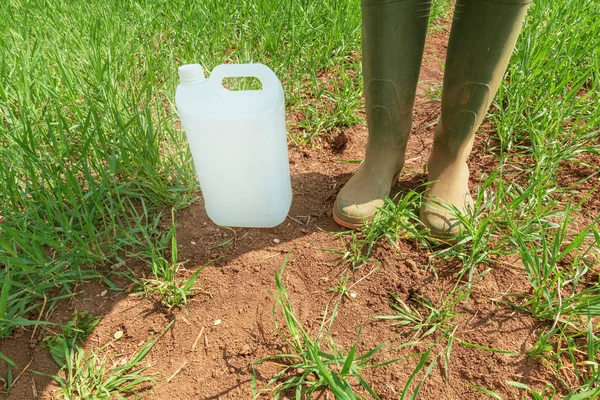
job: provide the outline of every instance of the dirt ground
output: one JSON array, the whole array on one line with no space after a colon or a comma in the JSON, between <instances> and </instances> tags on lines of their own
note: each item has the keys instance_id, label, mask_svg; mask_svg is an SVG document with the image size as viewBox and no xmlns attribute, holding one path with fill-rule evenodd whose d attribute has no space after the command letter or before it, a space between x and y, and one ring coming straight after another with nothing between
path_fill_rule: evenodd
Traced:
<instances>
[{"instance_id":1,"label":"dirt ground","mask_svg":"<svg viewBox=\"0 0 600 400\"><path fill-rule=\"evenodd\" d=\"M117 362L134 354L150 334L157 334L174 318L174 326L157 343L144 362L158 378L155 387L146 394L148 399L251 399L251 362L284 351L286 347L275 331L272 313L274 301L269 292L275 290L274 271L279 270L287 253L289 260L284 277L296 315L313 333L317 330L325 308L336 294L328 289L336 285L345 265L338 264L339 256L322 249L341 249L341 241L330 233L342 230L332 221L331 210L336 194L358 165L339 161L362 158L367 136L365 125L338 132L340 136L332 145L324 141L320 148L309 151L290 146L290 163L294 197L289 219L274 229L221 229L208 220L201 201L176 213L180 260L188 260L184 267L193 270L220 256L218 261L206 267L199 277L199 287L211 293L212 297L202 293L195 296L189 306L189 318L182 309L167 313L150 300L111 291L101 297L105 287L97 281L78 288L77 296L58 307L51 318L68 321L74 311L88 311L103 318L85 346L95 348L110 341L117 330L124 331L124 337L115 344L109 355ZM355 273L355 281L364 277L353 289L357 298L343 300L333 327L333 336L338 344L349 350L355 340L359 327L363 327L359 353L391 339L396 346L411 339L407 336L397 337L399 329L371 316L390 314L389 294L394 293L407 302L416 294L422 294L438 304L454 282L455 265L438 266L438 279L429 266L429 251L407 241L400 241L400 253L384 243L374 253L379 262L370 262ZM477 282L468 303L459 307L461 314L455 336L470 343L520 353L530 348L545 325L527 315L490 300L507 292L526 292L530 286L523 272L507 263L491 266L491 272ZM513 379L539 388L549 379L550 373L534 360L523 356L505 355L463 346L455 343L452 348L447 382L443 364L439 361L419 392L422 399L480 399L485 397L465 383L488 388L507 398L518 392L505 381ZM416 187L424 181L423 167L430 151L434 127L441 105L425 93L442 81L441 63L444 59L447 35L443 32L430 36L426 47L405 170L396 189L401 191ZM19 331L0 344L1 351L27 369L22 375L16 370L12 399L50 399L56 388L48 378L31 372L57 373L57 369L46 348L35 343L39 332L28 329ZM365 376L382 399L398 399L405 383L418 362L417 356L366 372ZM482 154L487 136L479 134L470 160L472 190L476 189L478 179L496 166L494 157ZM258 367L260 387L278 370L273 364ZM424 351L424 346L411 346L388 354L389 358ZM231 238L231 244L215 249L211 247ZM128 281L113 275L116 283L126 286ZM201 330L204 334L194 350L193 345ZM323 394L320 399L333 399L333 395Z\"/></svg>"}]
</instances>

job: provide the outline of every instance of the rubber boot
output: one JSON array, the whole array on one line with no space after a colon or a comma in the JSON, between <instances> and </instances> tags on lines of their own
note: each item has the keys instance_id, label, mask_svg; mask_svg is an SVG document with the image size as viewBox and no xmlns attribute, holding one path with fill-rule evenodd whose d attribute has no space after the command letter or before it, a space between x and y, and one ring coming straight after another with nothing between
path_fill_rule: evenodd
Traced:
<instances>
[{"instance_id":1,"label":"rubber boot","mask_svg":"<svg viewBox=\"0 0 600 400\"><path fill-rule=\"evenodd\" d=\"M404 155L412 121L412 113L427 29L431 0L362 0L362 20L363 32L362 49L363 55L362 59L367 122L369 133L364 160L355 174L340 191L334 204L333 217L338 224L348 228L359 228L367 221L372 219L377 209L383 205L404 164Z\"/></svg>"},{"instance_id":2,"label":"rubber boot","mask_svg":"<svg viewBox=\"0 0 600 400\"><path fill-rule=\"evenodd\" d=\"M442 114L435 131L433 147L428 164L428 180L433 183L428 187L420 212L420 219L430 230L430 235L437 237L452 237L459 233L460 224L453 207L464 215L473 203L468 186L469 172L466 162L473 145L475 133L481 124L502 79L521 28L529 1L511 0L457 0L447 53L442 96Z\"/></svg>"}]
</instances>

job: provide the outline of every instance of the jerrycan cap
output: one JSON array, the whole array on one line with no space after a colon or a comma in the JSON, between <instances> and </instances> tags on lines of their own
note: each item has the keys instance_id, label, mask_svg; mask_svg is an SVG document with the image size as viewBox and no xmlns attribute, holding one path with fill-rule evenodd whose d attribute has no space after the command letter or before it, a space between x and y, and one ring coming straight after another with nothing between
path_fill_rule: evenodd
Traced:
<instances>
[{"instance_id":1,"label":"jerrycan cap","mask_svg":"<svg viewBox=\"0 0 600 400\"><path fill-rule=\"evenodd\" d=\"M191 84L198 83L206 79L202 68L200 64L187 64L179 67L178 70L181 84Z\"/></svg>"}]
</instances>

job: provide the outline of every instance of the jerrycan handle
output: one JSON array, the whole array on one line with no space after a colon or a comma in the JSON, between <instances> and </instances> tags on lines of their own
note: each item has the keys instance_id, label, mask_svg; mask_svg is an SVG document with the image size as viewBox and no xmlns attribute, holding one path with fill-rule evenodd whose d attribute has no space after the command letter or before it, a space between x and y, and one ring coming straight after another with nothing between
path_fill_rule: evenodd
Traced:
<instances>
[{"instance_id":1,"label":"jerrycan handle","mask_svg":"<svg viewBox=\"0 0 600 400\"><path fill-rule=\"evenodd\" d=\"M234 96L237 92L226 89L223 85L223 79L234 77L254 77L260 80L263 89L258 90L263 97L277 95L282 92L281 85L277 77L271 69L264 65L259 63L253 63L251 64L223 64L216 67L211 71L210 79L216 81L219 89L223 96Z\"/></svg>"}]
</instances>

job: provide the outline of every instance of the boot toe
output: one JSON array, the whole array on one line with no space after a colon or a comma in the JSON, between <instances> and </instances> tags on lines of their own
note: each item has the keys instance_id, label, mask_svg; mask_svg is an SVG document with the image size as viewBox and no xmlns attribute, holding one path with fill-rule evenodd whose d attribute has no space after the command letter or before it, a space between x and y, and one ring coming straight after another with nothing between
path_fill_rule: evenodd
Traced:
<instances>
[{"instance_id":1,"label":"boot toe","mask_svg":"<svg viewBox=\"0 0 600 400\"><path fill-rule=\"evenodd\" d=\"M420 220L429 230L430 236L440 238L456 237L459 233L459 229L461 225L459 219L450 211L439 206L435 207L424 205L420 211Z\"/></svg>"},{"instance_id":2,"label":"boot toe","mask_svg":"<svg viewBox=\"0 0 600 400\"><path fill-rule=\"evenodd\" d=\"M466 193L462 202L456 201L452 202L448 201L442 201L438 196L427 197L424 203L422 203L420 210L420 220L430 231L430 236L440 238L452 238L458 236L461 231L462 225L454 209L450 208L449 204L454 204L459 213L466 214L473 206L473 201L470 194Z\"/></svg>"},{"instance_id":3,"label":"boot toe","mask_svg":"<svg viewBox=\"0 0 600 400\"><path fill-rule=\"evenodd\" d=\"M383 205L383 200L380 199L369 201L365 203L360 203L349 201L345 201L338 197L334 205L333 214L334 219L338 224L347 228L354 229L362 227L367 222L372 220L378 208Z\"/></svg>"}]
</instances>

